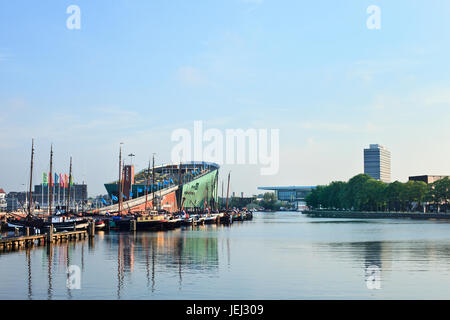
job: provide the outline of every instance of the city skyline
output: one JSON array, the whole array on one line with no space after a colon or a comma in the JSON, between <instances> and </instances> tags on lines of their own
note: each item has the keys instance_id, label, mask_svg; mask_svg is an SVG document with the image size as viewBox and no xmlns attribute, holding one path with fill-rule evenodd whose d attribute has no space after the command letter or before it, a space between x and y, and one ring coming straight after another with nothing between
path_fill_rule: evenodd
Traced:
<instances>
[{"instance_id":1,"label":"city skyline","mask_svg":"<svg viewBox=\"0 0 450 320\"><path fill-rule=\"evenodd\" d=\"M138 1L131 7L126 1L117 1L114 7L102 2L76 1L81 10L81 30L69 30L66 26L68 1L42 3L31 12L24 10L25 1L0 3L0 111L0 147L2 151L0 187L8 191L21 191L28 182L30 139L36 138L36 163L34 180L39 181L43 172L48 170L50 144L54 145L54 172L68 172L70 154L73 158L74 176L77 182L85 181L92 195L105 193L104 184L117 179L119 143L124 142L124 154L133 153L137 171L144 169L154 151L159 164L171 162L171 133L180 127L192 130L194 121L203 120L206 127L222 130L256 128L280 129L280 171L274 176L260 176L260 165L225 165L221 167L220 181L232 172L231 191L255 194L260 185L320 185L336 180L344 181L363 171L360 152L369 143L376 141L396 151L392 163L392 180L406 181L408 176L424 174L448 174L450 151L441 145L450 135L445 125L450 113L450 82L443 76L448 72L447 54L450 44L438 35L450 27L447 17L450 5L446 2L423 3L419 1L379 1L382 23L380 30L371 30L366 27L368 1L348 1L344 4L287 1L282 7L271 1L251 1L238 0L211 4L207 2L187 3L181 1L169 3Z\"/></svg>"}]
</instances>

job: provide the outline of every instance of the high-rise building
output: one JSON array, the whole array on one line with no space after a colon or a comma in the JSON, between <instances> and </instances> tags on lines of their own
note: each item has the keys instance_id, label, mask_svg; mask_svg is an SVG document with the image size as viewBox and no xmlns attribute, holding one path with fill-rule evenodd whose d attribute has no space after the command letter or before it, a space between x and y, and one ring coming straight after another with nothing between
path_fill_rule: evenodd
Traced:
<instances>
[{"instance_id":1,"label":"high-rise building","mask_svg":"<svg viewBox=\"0 0 450 320\"><path fill-rule=\"evenodd\" d=\"M373 178L387 183L391 183L391 156L390 152L384 147L378 144L370 144L370 148L364 149L364 173L369 175Z\"/></svg>"}]
</instances>

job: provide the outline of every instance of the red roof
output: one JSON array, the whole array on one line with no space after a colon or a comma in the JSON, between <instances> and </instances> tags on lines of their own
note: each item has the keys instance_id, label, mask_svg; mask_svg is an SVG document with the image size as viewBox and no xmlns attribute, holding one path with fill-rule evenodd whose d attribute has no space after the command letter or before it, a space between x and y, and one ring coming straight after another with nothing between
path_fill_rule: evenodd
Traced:
<instances>
[{"instance_id":1,"label":"red roof","mask_svg":"<svg viewBox=\"0 0 450 320\"><path fill-rule=\"evenodd\" d=\"M6 192L2 189L0 187L0 195L1 193L6 194Z\"/></svg>"}]
</instances>

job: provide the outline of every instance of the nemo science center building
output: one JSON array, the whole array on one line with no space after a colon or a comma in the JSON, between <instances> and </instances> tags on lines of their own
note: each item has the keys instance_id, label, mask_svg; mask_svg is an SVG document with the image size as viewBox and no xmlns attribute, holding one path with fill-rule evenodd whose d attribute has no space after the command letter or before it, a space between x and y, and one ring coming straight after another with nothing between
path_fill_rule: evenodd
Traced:
<instances>
[{"instance_id":1,"label":"nemo science center building","mask_svg":"<svg viewBox=\"0 0 450 320\"><path fill-rule=\"evenodd\" d=\"M291 204L295 204L297 210L302 210L306 208L306 204L305 199L308 194L317 187L315 186L289 186L285 187L258 187L259 190L274 191L278 200L282 201L286 201Z\"/></svg>"}]
</instances>

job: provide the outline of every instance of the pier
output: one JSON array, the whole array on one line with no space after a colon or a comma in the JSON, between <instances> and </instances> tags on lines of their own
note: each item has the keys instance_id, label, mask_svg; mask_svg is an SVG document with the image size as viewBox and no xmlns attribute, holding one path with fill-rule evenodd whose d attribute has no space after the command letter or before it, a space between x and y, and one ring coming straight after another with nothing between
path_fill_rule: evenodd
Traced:
<instances>
[{"instance_id":1,"label":"pier","mask_svg":"<svg viewBox=\"0 0 450 320\"><path fill-rule=\"evenodd\" d=\"M73 241L85 239L88 235L88 231L84 230L82 231L78 231L64 232L54 233L50 232L45 234L28 236L16 236L12 237L0 238L0 250L13 250L17 249L43 245L47 244L51 241L53 243L68 241Z\"/></svg>"}]
</instances>

